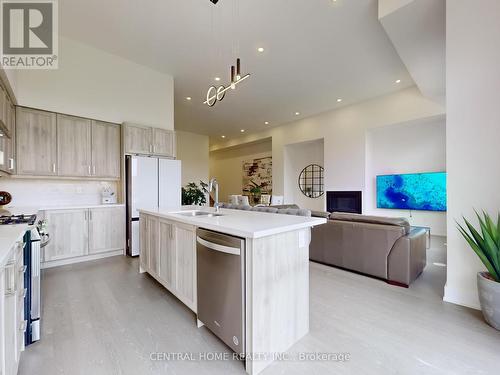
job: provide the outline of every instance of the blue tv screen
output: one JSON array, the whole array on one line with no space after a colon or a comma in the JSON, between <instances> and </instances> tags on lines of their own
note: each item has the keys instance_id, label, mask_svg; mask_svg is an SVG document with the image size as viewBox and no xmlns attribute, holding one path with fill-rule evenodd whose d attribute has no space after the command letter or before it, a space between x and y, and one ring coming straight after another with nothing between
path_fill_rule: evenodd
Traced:
<instances>
[{"instance_id":1,"label":"blue tv screen","mask_svg":"<svg viewBox=\"0 0 500 375\"><path fill-rule=\"evenodd\" d=\"M383 175L377 176L377 207L391 209L425 210L430 211L446 211L446 172L437 172L435 173L401 174L391 175Z\"/></svg>"}]
</instances>

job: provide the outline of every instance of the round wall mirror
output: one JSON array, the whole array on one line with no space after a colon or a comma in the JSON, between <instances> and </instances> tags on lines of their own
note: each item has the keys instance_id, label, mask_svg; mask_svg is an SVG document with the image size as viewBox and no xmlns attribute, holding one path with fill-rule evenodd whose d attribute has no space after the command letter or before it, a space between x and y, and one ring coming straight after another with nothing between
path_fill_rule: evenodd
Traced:
<instances>
[{"instance_id":1,"label":"round wall mirror","mask_svg":"<svg viewBox=\"0 0 500 375\"><path fill-rule=\"evenodd\" d=\"M316 198L321 197L324 193L324 168L319 165L315 164L311 164L304 168L300 174L298 182L301 192L306 196L310 198Z\"/></svg>"}]
</instances>

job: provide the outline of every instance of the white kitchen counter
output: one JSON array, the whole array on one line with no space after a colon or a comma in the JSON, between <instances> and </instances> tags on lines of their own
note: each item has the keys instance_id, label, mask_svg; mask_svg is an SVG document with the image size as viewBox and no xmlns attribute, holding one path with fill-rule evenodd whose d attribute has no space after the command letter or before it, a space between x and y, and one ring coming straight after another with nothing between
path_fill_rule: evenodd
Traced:
<instances>
[{"instance_id":1,"label":"white kitchen counter","mask_svg":"<svg viewBox=\"0 0 500 375\"><path fill-rule=\"evenodd\" d=\"M119 204L107 204L85 205L60 205L48 206L42 205L38 207L28 206L8 206L2 207L13 215L26 214L35 214L40 211L66 210L75 209L83 209L104 208L123 207L126 205L118 203Z\"/></svg>"},{"instance_id":2,"label":"white kitchen counter","mask_svg":"<svg viewBox=\"0 0 500 375\"><path fill-rule=\"evenodd\" d=\"M152 215L179 222L244 238L260 238L277 234L308 228L326 223L326 219L322 218L296 216L290 215L265 213L259 212L228 209L221 209L220 212L223 216L212 217L200 216L186 216L179 214L179 212L197 210L215 212L213 208L194 206L183 206L182 208L164 209L139 209L139 212Z\"/></svg>"},{"instance_id":3,"label":"white kitchen counter","mask_svg":"<svg viewBox=\"0 0 500 375\"><path fill-rule=\"evenodd\" d=\"M0 225L0 267L2 267L7 263L11 250L17 241L22 241L25 233L30 227L28 224L18 224L16 225Z\"/></svg>"}]
</instances>

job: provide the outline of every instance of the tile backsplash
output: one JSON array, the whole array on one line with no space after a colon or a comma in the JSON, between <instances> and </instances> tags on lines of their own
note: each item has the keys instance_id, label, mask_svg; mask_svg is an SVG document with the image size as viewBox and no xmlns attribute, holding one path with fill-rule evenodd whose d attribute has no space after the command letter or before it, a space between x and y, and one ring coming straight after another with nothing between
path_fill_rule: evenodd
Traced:
<instances>
[{"instance_id":1,"label":"tile backsplash","mask_svg":"<svg viewBox=\"0 0 500 375\"><path fill-rule=\"evenodd\" d=\"M21 207L34 207L88 205L96 205L101 203L101 193L103 186L110 186L117 193L118 182L109 182L77 180L42 180L20 179L0 178L0 191L8 191L12 196L12 201L10 206Z\"/></svg>"}]
</instances>

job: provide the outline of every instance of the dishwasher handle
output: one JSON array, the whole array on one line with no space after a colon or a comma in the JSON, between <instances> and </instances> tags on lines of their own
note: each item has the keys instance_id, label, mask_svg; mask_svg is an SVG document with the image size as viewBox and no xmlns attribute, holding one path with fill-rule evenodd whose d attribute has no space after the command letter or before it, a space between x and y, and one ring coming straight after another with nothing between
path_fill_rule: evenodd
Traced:
<instances>
[{"instance_id":1,"label":"dishwasher handle","mask_svg":"<svg viewBox=\"0 0 500 375\"><path fill-rule=\"evenodd\" d=\"M212 250L221 252L234 255L241 255L241 249L238 247L231 247L222 245L207 241L199 236L197 236L197 242L207 248Z\"/></svg>"}]
</instances>

